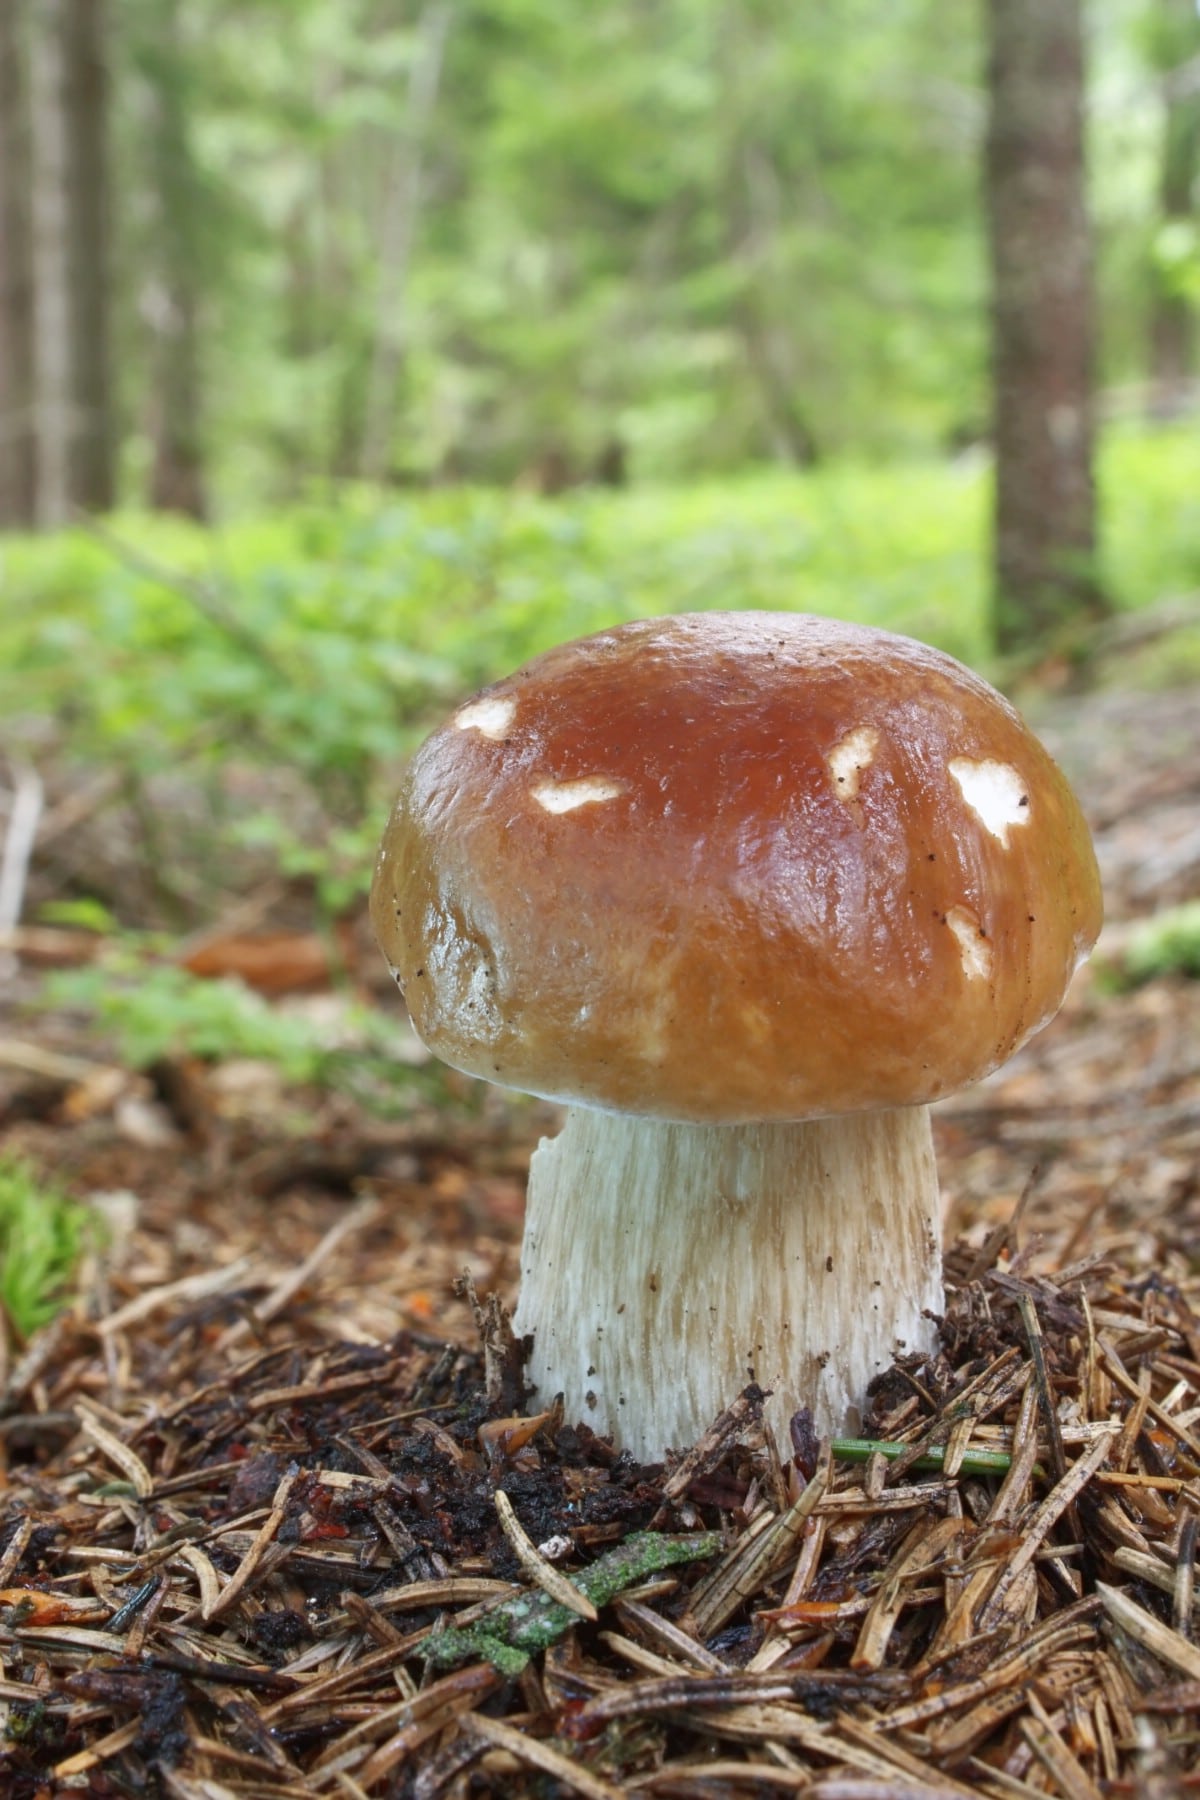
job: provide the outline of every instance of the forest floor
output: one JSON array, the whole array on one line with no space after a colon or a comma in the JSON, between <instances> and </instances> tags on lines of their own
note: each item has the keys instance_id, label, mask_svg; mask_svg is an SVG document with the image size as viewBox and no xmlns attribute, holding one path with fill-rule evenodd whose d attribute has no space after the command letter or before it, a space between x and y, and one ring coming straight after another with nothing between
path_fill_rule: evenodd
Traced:
<instances>
[{"instance_id":1,"label":"forest floor","mask_svg":"<svg viewBox=\"0 0 1200 1800\"><path fill-rule=\"evenodd\" d=\"M342 1095L289 1091L269 1065L171 1060L142 1075L96 1059L68 1016L23 1015L0 1067L3 1142L105 1215L76 1303L27 1344L4 1343L0 1367L0 1782L14 1800L144 1793L214 1800L270 1794L708 1796L806 1793L824 1800L1200 1792L1200 1627L1193 1573L1200 1505L1200 986L1173 975L1125 989L1105 974L1138 918L1200 894L1200 710L1194 690L1092 693L1047 701L1034 720L1070 773L1094 827L1111 922L1058 1020L996 1075L935 1112L951 1287L940 1356L883 1381L865 1435L902 1448L855 1461L773 1446L743 1399L688 1456L642 1468L553 1411L521 1417L517 1383L485 1296L514 1297L525 1166L553 1112L457 1082L386 1122Z\"/></svg>"}]
</instances>

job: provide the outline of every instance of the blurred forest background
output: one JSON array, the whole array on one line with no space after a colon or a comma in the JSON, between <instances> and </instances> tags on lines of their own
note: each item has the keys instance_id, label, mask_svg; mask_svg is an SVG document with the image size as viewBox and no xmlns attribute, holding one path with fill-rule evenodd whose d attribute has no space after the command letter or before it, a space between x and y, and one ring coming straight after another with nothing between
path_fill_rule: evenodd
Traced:
<instances>
[{"instance_id":1,"label":"blurred forest background","mask_svg":"<svg viewBox=\"0 0 1200 1800\"><path fill-rule=\"evenodd\" d=\"M622 0L576 9L546 0L5 0L0 9L0 710L3 725L1 929L27 969L75 960L45 991L100 1012L135 1057L235 1038L301 1059L298 1033L192 975L244 974L263 992L368 964L361 905L399 759L456 697L551 643L634 615L719 606L825 611L914 633L1007 681L1022 669L1046 686L1122 675L1176 681L1200 670L1200 381L1200 13L1194 0L1003 0L949 9L937 0L854 0L784 10L759 0Z\"/></svg>"},{"instance_id":2,"label":"blurred forest background","mask_svg":"<svg viewBox=\"0 0 1200 1800\"><path fill-rule=\"evenodd\" d=\"M856 1754L812 1793L1195 1792L1197 1635L1193 1605L1200 1331L1200 0L0 0L0 1793L74 1794L465 1793L510 1701L547 1793L565 1768L621 1771L587 1793L746 1791L726 1763L761 1726L771 1781L807 1790L806 1762ZM659 1493L552 1419L481 1421L476 1329L509 1409L491 1303L513 1298L529 1152L557 1112L435 1065L413 1035L365 918L376 849L404 755L466 693L554 643L637 616L710 608L814 611L912 634L959 656L1014 694L1077 788L1098 849L1108 921L1060 1016L1003 1068L935 1110L955 1317L936 1365L881 1391L887 1437L937 1454L937 1550L866 1441L864 1512L785 1506L780 1459L744 1459L725 1429ZM416 1690L415 1589L474 1599L457 1577L515 1573L489 1498L501 1477L536 1544L569 1530L586 1556L639 1522L719 1520L738 1534L709 1588L702 1661L677 1623L586 1634L492 1698L469 1667ZM604 1711L631 1668L704 1672L708 1699ZM743 1667L799 1682L730 1710ZM694 1729L702 1758L625 1781ZM762 1621L790 1621L788 1665L760 1659ZM510 1748L486 1792L530 1793ZM969 1437L1013 1460L997 1493Z\"/></svg>"},{"instance_id":3,"label":"blurred forest background","mask_svg":"<svg viewBox=\"0 0 1200 1800\"><path fill-rule=\"evenodd\" d=\"M854 0L786 12L754 0L621 0L579 12L528 0L8 0L0 45L5 126L6 453L30 430L43 449L31 496L8 467L4 516L60 524L65 501L103 508L115 499L205 516L311 498L316 483L514 483L557 489L582 480L676 481L768 464L805 468L849 456L931 457L978 447L989 435L987 242L983 202L989 30L1041 33L1043 104L1019 129L1040 132L1045 170L1074 105L1068 41L1078 4L942 7L933 0ZM1200 23L1193 0L1093 0L1087 8L1091 186L1102 325L1098 374L1108 419L1179 415L1194 400ZM76 470L56 475L45 410L75 410ZM32 235L30 271L21 282L21 236Z\"/></svg>"}]
</instances>

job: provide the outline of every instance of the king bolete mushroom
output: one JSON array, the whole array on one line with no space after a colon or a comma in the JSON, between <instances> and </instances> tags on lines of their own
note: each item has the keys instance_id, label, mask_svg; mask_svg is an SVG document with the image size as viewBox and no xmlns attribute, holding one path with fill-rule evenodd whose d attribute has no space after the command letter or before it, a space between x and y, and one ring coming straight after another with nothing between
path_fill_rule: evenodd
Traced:
<instances>
[{"instance_id":1,"label":"king bolete mushroom","mask_svg":"<svg viewBox=\"0 0 1200 1800\"><path fill-rule=\"evenodd\" d=\"M707 613L639 621L551 650L463 705L414 755L385 837L371 897L374 926L423 1041L456 1068L569 1105L564 1129L532 1157L516 1329L533 1337L529 1372L541 1395L644 1458L689 1445L751 1378L774 1391L767 1415L778 1430L806 1403L822 1429L843 1429L896 1352L932 1349L941 1302L938 1195L928 1105L997 1067L1054 1014L1101 924L1099 878L1086 824L1063 775L1005 698L949 656L883 631L789 614Z\"/></svg>"}]
</instances>

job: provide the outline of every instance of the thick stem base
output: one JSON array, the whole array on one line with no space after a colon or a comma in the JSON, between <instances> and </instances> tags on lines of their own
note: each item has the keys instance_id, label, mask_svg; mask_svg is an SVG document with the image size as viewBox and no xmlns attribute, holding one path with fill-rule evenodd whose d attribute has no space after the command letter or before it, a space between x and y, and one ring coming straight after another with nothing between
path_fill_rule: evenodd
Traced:
<instances>
[{"instance_id":1,"label":"thick stem base","mask_svg":"<svg viewBox=\"0 0 1200 1800\"><path fill-rule=\"evenodd\" d=\"M820 1432L853 1427L870 1379L891 1364L895 1351L931 1349L936 1329L926 1314L942 1310L936 1173L927 1108L910 1108L787 1124L698 1127L573 1108L559 1137L541 1142L531 1164L516 1332L535 1337L529 1374L543 1403L561 1390L569 1421L581 1420L646 1460L690 1445L751 1379L773 1390L766 1414L788 1455L787 1421L800 1404L812 1407Z\"/></svg>"}]
</instances>

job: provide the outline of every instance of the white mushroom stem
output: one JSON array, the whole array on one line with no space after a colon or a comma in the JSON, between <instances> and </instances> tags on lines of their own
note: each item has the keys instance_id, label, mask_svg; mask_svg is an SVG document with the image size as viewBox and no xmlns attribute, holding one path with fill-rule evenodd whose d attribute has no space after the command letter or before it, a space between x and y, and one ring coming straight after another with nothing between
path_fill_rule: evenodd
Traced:
<instances>
[{"instance_id":1,"label":"white mushroom stem","mask_svg":"<svg viewBox=\"0 0 1200 1800\"><path fill-rule=\"evenodd\" d=\"M534 1335L529 1375L543 1403L562 1391L569 1422L580 1420L646 1460L689 1447L751 1379L773 1392L765 1413L788 1456L788 1423L797 1406L811 1406L819 1432L854 1429L870 1382L899 1352L931 1349L942 1302L937 1183L928 1108L914 1107L785 1124L705 1125L671 1123L582 1108L571 1109L559 1137L542 1141L531 1162L516 1332Z\"/></svg>"}]
</instances>

